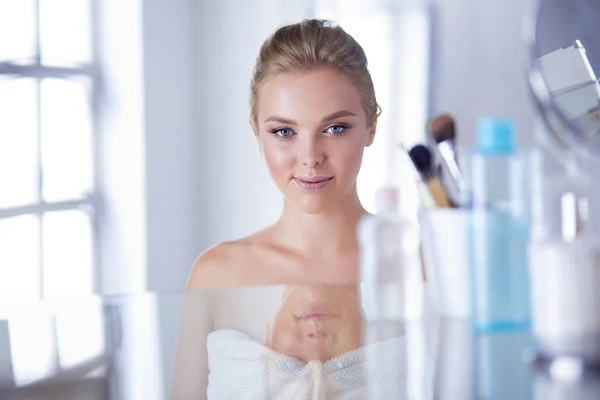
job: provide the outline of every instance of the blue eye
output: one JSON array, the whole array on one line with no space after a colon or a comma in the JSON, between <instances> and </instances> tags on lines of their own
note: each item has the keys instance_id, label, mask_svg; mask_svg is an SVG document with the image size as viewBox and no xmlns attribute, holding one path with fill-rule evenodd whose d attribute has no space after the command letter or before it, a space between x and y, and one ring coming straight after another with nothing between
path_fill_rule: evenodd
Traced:
<instances>
[{"instance_id":1,"label":"blue eye","mask_svg":"<svg viewBox=\"0 0 600 400\"><path fill-rule=\"evenodd\" d=\"M333 125L329 127L328 127L326 131L329 133L336 135L339 135L343 133L347 128L346 126L342 125Z\"/></svg>"},{"instance_id":2,"label":"blue eye","mask_svg":"<svg viewBox=\"0 0 600 400\"><path fill-rule=\"evenodd\" d=\"M287 138L291 136L292 136L293 132L291 129L287 128L282 128L280 129L274 129L270 130L270 132L280 138Z\"/></svg>"}]
</instances>

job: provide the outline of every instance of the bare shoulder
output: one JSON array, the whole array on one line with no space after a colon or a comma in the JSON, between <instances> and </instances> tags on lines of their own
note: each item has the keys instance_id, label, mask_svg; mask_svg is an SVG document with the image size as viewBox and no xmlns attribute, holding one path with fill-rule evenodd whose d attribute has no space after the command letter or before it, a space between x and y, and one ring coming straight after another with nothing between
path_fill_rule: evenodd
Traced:
<instances>
[{"instance_id":1,"label":"bare shoulder","mask_svg":"<svg viewBox=\"0 0 600 400\"><path fill-rule=\"evenodd\" d=\"M248 237L234 241L224 242L210 248L201 254L195 261L189 276L186 289L189 290L215 288L234 287L246 284L256 265L257 253L257 248L260 244L261 239L263 232L259 232Z\"/></svg>"},{"instance_id":2,"label":"bare shoulder","mask_svg":"<svg viewBox=\"0 0 600 400\"><path fill-rule=\"evenodd\" d=\"M189 275L186 290L213 288L227 286L228 276L232 274L234 266L233 261L236 257L236 253L238 245L236 242L224 242L210 248L203 252L195 261Z\"/></svg>"}]
</instances>

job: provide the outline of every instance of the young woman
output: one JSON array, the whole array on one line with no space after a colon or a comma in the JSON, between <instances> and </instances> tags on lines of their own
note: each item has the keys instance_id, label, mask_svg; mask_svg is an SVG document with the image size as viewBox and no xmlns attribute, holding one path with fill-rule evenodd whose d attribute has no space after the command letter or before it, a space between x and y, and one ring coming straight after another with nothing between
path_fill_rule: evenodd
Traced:
<instances>
[{"instance_id":1,"label":"young woman","mask_svg":"<svg viewBox=\"0 0 600 400\"><path fill-rule=\"evenodd\" d=\"M187 289L295 283L348 283L357 281L358 252L355 229L359 220L366 212L357 195L356 181L361 165L363 152L374 140L379 109L363 48L343 29L326 21L316 19L281 27L264 42L257 59L251 84L250 117L249 121L270 174L284 197L284 208L281 216L275 224L243 239L220 244L208 250L197 259L189 276Z\"/></svg>"},{"instance_id":2,"label":"young woman","mask_svg":"<svg viewBox=\"0 0 600 400\"><path fill-rule=\"evenodd\" d=\"M273 301L262 303L256 299L243 299L241 288L237 301L225 293L199 289L235 288L269 285L313 285L318 284L351 285L358 281L358 244L356 238L356 226L366 212L358 197L356 184L364 149L373 143L379 110L364 50L347 32L327 21L314 19L281 27L264 42L258 55L251 84L249 121L270 174L284 197L284 210L276 223L246 238L216 245L198 257L189 276L186 297L183 301L177 354L172 384L172 398L220 398L216 391L223 376L219 369L208 371L207 336L219 344L232 326L237 327L235 335L244 335L256 324L241 322L256 319ZM359 346L358 338L347 334L349 345L305 347L289 341L289 332L283 334L279 323L269 334L267 345L276 351L290 352L304 362L312 358L322 360ZM216 351L213 344L211 353L212 365L223 366L228 362L227 354ZM255 342L253 348L263 348L257 338L250 338ZM235 381L238 376L232 368L230 378ZM340 322L332 319L332 326Z\"/></svg>"}]
</instances>

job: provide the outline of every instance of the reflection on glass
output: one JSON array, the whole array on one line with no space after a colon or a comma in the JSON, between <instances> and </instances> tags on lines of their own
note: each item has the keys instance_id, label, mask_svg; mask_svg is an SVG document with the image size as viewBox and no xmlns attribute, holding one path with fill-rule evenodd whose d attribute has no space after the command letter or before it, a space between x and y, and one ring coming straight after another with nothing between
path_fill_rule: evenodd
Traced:
<instances>
[{"instance_id":1,"label":"reflection on glass","mask_svg":"<svg viewBox=\"0 0 600 400\"><path fill-rule=\"evenodd\" d=\"M34 80L25 78L4 80L0 76L0 208L4 208L33 203L37 200L38 175L37 164L37 140L36 85Z\"/></svg>"},{"instance_id":2,"label":"reflection on glass","mask_svg":"<svg viewBox=\"0 0 600 400\"><path fill-rule=\"evenodd\" d=\"M600 378L597 373L590 376L579 376L579 369L582 365L572 365L572 360L566 359L565 365L557 367L560 369L565 369L568 375L562 379L557 379L552 377L552 373L547 373L547 371L535 371L533 400L574 400L593 400L597 399L600 392Z\"/></svg>"},{"instance_id":3,"label":"reflection on glass","mask_svg":"<svg viewBox=\"0 0 600 400\"><path fill-rule=\"evenodd\" d=\"M324 363L334 358L361 346L361 329L362 323L357 291L355 286L346 288L315 286L289 286L284 292L280 307L267 333L266 345L277 352L283 353L305 362L316 360Z\"/></svg>"},{"instance_id":4,"label":"reflection on glass","mask_svg":"<svg viewBox=\"0 0 600 400\"><path fill-rule=\"evenodd\" d=\"M391 335L377 342L362 346L361 335L363 327L362 313L356 285L333 286L329 285L305 285L301 286L286 286L266 305L256 301L265 289L260 288L252 294L240 289L238 293L218 294L218 306L213 312L217 327L208 334L206 348L208 359L208 398L238 398L243 395L264 398L343 398L367 398L375 386L378 393L399 395L406 392L406 382L402 377L385 373L391 364L398 364L398 359L405 358L405 340L401 337ZM257 323L265 325L263 342L247 333L258 321L238 317L243 309L247 314L252 312L248 304L256 306L255 316L261 315L264 308L271 310L273 314L266 319L261 318ZM181 341L178 346L184 351L191 351L196 344ZM381 373L374 375L369 372L376 370L377 364ZM189 372L175 368L179 373L188 374ZM188 333L197 340L202 336ZM184 380L177 376L176 382L180 384ZM230 315L239 315L235 321L231 319Z\"/></svg>"},{"instance_id":5,"label":"reflection on glass","mask_svg":"<svg viewBox=\"0 0 600 400\"><path fill-rule=\"evenodd\" d=\"M494 400L517 399L531 399L533 391L530 366L525 362L524 353L531 342L529 333L511 332L502 334L481 334L474 337L475 376L476 398Z\"/></svg>"},{"instance_id":6,"label":"reflection on glass","mask_svg":"<svg viewBox=\"0 0 600 400\"><path fill-rule=\"evenodd\" d=\"M40 271L39 260L40 256L39 235L39 218L33 214L5 219L0 219L0 297L9 296L15 296L29 298L35 298L39 297L40 279Z\"/></svg>"},{"instance_id":7,"label":"reflection on glass","mask_svg":"<svg viewBox=\"0 0 600 400\"><path fill-rule=\"evenodd\" d=\"M90 45L91 41L90 28L90 7L89 0L40 0L40 41L42 62L47 65L70 65L89 62L91 57Z\"/></svg>"},{"instance_id":8,"label":"reflection on glass","mask_svg":"<svg viewBox=\"0 0 600 400\"><path fill-rule=\"evenodd\" d=\"M42 80L41 87L41 115L42 165L44 173L43 188L43 197L45 201L59 201L82 197L91 190L92 182L92 148L90 108L85 87L72 80L47 78Z\"/></svg>"},{"instance_id":9,"label":"reflection on glass","mask_svg":"<svg viewBox=\"0 0 600 400\"><path fill-rule=\"evenodd\" d=\"M90 218L85 212L77 210L63 211L46 213L43 218L43 254L44 276L44 296L83 294L91 293L93 288L92 231Z\"/></svg>"},{"instance_id":10,"label":"reflection on glass","mask_svg":"<svg viewBox=\"0 0 600 400\"><path fill-rule=\"evenodd\" d=\"M474 397L474 391L475 387L473 378L474 372L474 350L472 332L467 320L464 318L441 318L437 327L438 341L436 347L436 367L434 384L435 388L436 398L440 400L469 399Z\"/></svg>"},{"instance_id":11,"label":"reflection on glass","mask_svg":"<svg viewBox=\"0 0 600 400\"><path fill-rule=\"evenodd\" d=\"M54 339L54 324L52 319L47 316L34 314L14 318L9 321L9 331L14 379L18 385L23 385L27 383L47 377L53 373L56 369L55 356L56 351Z\"/></svg>"},{"instance_id":12,"label":"reflection on glass","mask_svg":"<svg viewBox=\"0 0 600 400\"><path fill-rule=\"evenodd\" d=\"M58 355L61 369L68 369L77 366L103 354L105 350L102 308L100 304L91 304L86 301L75 306L68 312L62 313L56 316L56 327Z\"/></svg>"},{"instance_id":13,"label":"reflection on glass","mask_svg":"<svg viewBox=\"0 0 600 400\"><path fill-rule=\"evenodd\" d=\"M0 0L0 62L11 62L19 64L24 64L31 61L35 53L35 0Z\"/></svg>"}]
</instances>

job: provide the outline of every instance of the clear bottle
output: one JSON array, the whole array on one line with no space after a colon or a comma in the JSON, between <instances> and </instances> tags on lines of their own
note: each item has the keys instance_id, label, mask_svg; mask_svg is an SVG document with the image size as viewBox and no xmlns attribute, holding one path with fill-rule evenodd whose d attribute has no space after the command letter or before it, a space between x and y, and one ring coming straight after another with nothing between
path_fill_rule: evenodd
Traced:
<instances>
[{"instance_id":1,"label":"clear bottle","mask_svg":"<svg viewBox=\"0 0 600 400\"><path fill-rule=\"evenodd\" d=\"M399 197L397 189L392 187L383 187L376 192L376 213L366 215L360 222L357 230L360 253L360 288L362 305L365 318L371 320L403 321L420 318L423 310L423 276L420 257L420 240L419 233L414 224L399 215Z\"/></svg>"},{"instance_id":2,"label":"clear bottle","mask_svg":"<svg viewBox=\"0 0 600 400\"><path fill-rule=\"evenodd\" d=\"M386 355L383 363L381 359L365 363L369 381L369 398L387 398L391 394L400 397L404 394L411 398L430 398L426 393L432 386L430 381L432 373L431 363L427 356L427 349L423 324L425 296L423 272L420 255L420 239L418 230L413 223L399 215L399 197L397 189L385 186L376 192L377 208L375 215L367 215L360 221L357 231L360 253L360 294L364 319L363 340L367 355L393 343L394 351Z\"/></svg>"},{"instance_id":3,"label":"clear bottle","mask_svg":"<svg viewBox=\"0 0 600 400\"><path fill-rule=\"evenodd\" d=\"M528 330L530 325L529 281L528 274L528 246L530 235L530 186L531 170L536 159L533 151L516 149L512 122L505 120L488 118L479 121L477 131L477 149L465 154L465 170L471 205L468 233L471 303L471 324L477 332Z\"/></svg>"}]
</instances>

